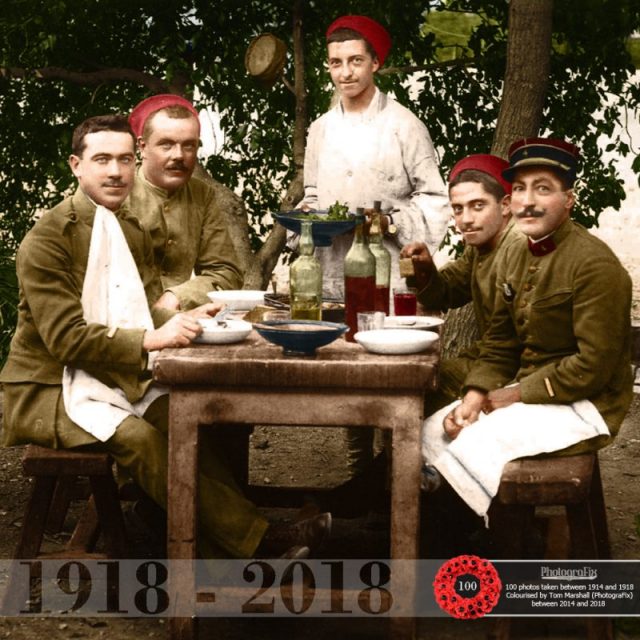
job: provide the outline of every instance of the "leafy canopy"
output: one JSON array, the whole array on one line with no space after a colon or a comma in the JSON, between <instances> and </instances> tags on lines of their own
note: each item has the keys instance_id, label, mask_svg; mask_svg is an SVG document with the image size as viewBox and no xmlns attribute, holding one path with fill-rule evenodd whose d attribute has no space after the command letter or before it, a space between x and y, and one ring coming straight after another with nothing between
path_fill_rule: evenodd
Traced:
<instances>
[{"instance_id":1,"label":"leafy canopy","mask_svg":"<svg viewBox=\"0 0 640 640\"><path fill-rule=\"evenodd\" d=\"M266 0L259 2L231 0L110 0L4 0L0 20L0 167L0 243L7 261L32 223L34 213L54 204L74 184L67 163L72 128L87 116L108 112L128 112L133 104L154 92L197 90L196 105L218 110L225 135L222 151L207 161L208 171L243 197L256 232L252 242L256 248L268 229L263 221L265 212L277 209L283 191L295 170L290 149L296 101L282 82L267 91L246 75L243 56L251 38L266 31L275 34L290 47L285 75L292 80L292 0ZM443 175L464 154L489 150L499 109L506 56L508 3L503 0L451 0L447 2L372 0L302 1L305 38L305 69L310 119L327 109L332 91L325 67L324 31L333 18L346 13L362 13L382 21L391 32L394 45L386 67L419 66L420 92L411 91L406 72L380 75L380 88L391 92L425 121L440 152ZM613 128L621 109L632 118L640 103L640 85L630 79L635 70L626 47L630 35L640 27L640 8L635 0L567 0L555 3L551 80L543 115L544 132L576 141L584 153L584 169L579 186L580 202L577 217L590 226L605 207L617 207L625 194L613 167L602 161L601 134L611 136L607 151L624 156L632 151L623 133ZM458 66L438 66L457 57L467 62Z\"/></svg>"}]
</instances>

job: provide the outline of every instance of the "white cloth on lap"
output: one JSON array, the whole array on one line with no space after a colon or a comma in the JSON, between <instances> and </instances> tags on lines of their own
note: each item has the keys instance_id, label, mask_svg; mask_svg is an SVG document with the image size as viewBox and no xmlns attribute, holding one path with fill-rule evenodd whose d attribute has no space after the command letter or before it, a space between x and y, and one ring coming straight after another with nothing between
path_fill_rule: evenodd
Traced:
<instances>
[{"instance_id":1,"label":"white cloth on lap","mask_svg":"<svg viewBox=\"0 0 640 640\"><path fill-rule=\"evenodd\" d=\"M443 430L443 418L461 401L456 401L426 419L423 426L422 439L422 451L425 462L434 465L455 490L478 515L486 517L491 501L497 492L505 463L515 459L559 450L581 441L600 435L609 435L609 430L601 415L590 401L582 400L569 405L549 405L516 403L488 414L481 414L478 421L462 430L455 440L450 440Z\"/></svg>"},{"instance_id":2,"label":"white cloth on lap","mask_svg":"<svg viewBox=\"0 0 640 640\"><path fill-rule=\"evenodd\" d=\"M150 330L154 328L144 288L136 265L119 223L114 213L102 206L98 206L95 213L88 259L81 300L86 323L97 323L112 328L143 328ZM168 390L151 383L143 396L136 402L130 402L120 388L108 386L83 370L65 366L63 374L63 398L66 412L72 420L99 440L104 442L112 436L122 421L131 415L142 417L152 402ZM149 353L149 368L155 354Z\"/></svg>"}]
</instances>

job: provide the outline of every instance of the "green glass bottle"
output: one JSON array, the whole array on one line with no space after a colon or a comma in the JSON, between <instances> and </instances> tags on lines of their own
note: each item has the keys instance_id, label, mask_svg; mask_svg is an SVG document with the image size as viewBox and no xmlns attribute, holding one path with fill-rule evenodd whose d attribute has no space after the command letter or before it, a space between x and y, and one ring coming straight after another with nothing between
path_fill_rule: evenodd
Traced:
<instances>
[{"instance_id":1,"label":"green glass bottle","mask_svg":"<svg viewBox=\"0 0 640 640\"><path fill-rule=\"evenodd\" d=\"M300 256L290 265L290 302L292 319L321 320L322 296L322 269L320 263L314 255L314 247L312 233L312 221L301 221L301 235L298 248Z\"/></svg>"},{"instance_id":2,"label":"green glass bottle","mask_svg":"<svg viewBox=\"0 0 640 640\"><path fill-rule=\"evenodd\" d=\"M375 307L375 311L382 311L389 316L390 308L390 288L391 256L387 248L384 246L381 222L381 201L374 201L371 226L369 233L369 248L375 257L376 269L375 284L376 284Z\"/></svg>"},{"instance_id":3,"label":"green glass bottle","mask_svg":"<svg viewBox=\"0 0 640 640\"><path fill-rule=\"evenodd\" d=\"M369 248L363 229L363 222L359 221L356 226L353 243L345 257L344 262L345 296L345 321L350 328L344 337L349 341L354 341L353 337L357 330L357 312L375 310L375 277L376 273L375 258ZM363 213L359 209L357 213Z\"/></svg>"}]
</instances>

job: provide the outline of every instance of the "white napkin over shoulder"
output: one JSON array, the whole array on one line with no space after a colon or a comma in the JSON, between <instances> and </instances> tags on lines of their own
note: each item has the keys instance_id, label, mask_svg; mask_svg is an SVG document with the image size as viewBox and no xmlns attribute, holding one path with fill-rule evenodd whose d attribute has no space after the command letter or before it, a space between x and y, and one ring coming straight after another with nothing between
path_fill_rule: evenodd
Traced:
<instances>
[{"instance_id":1,"label":"white napkin over shoulder","mask_svg":"<svg viewBox=\"0 0 640 640\"><path fill-rule=\"evenodd\" d=\"M154 328L144 288L136 265L119 223L114 213L103 206L98 206L95 213L87 266L81 298L86 323L97 323L112 328L144 328L150 330ZM102 442L110 438L124 419L131 415L142 417L152 402L168 391L159 385L151 384L140 400L130 403L122 389L107 386L83 370L66 366L63 373L63 400L68 415L77 424ZM149 353L149 368L152 363L155 353Z\"/></svg>"},{"instance_id":2,"label":"white napkin over shoulder","mask_svg":"<svg viewBox=\"0 0 640 640\"><path fill-rule=\"evenodd\" d=\"M498 491L503 469L506 463L518 458L556 451L599 435L609 435L609 429L595 406L589 400L582 400L569 405L553 405L516 403L488 414L481 414L477 422L463 429L455 440L450 440L443 430L443 419L460 401L455 402L437 412L424 421L422 436L422 451L425 462L433 465L477 514L486 517L491 501Z\"/></svg>"}]
</instances>

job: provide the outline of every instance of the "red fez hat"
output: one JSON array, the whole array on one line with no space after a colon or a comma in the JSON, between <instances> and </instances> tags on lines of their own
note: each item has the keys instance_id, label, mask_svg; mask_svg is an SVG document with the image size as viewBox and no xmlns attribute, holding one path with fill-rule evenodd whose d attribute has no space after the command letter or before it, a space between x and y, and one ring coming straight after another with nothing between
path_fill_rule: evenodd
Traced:
<instances>
[{"instance_id":1,"label":"red fez hat","mask_svg":"<svg viewBox=\"0 0 640 640\"><path fill-rule=\"evenodd\" d=\"M503 175L506 180L512 182L517 169L530 166L544 166L554 169L563 175L571 186L575 180L580 152L576 146L563 140L550 138L524 138L513 143L508 151L509 161L509 167L503 171Z\"/></svg>"},{"instance_id":2,"label":"red fez hat","mask_svg":"<svg viewBox=\"0 0 640 640\"><path fill-rule=\"evenodd\" d=\"M151 115L162 109L173 106L180 106L184 107L194 115L199 124L198 113L191 103L186 99L174 94L158 94L150 97L142 101L135 106L129 116L129 122L136 137L141 136L146 122Z\"/></svg>"},{"instance_id":3,"label":"red fez hat","mask_svg":"<svg viewBox=\"0 0 640 640\"><path fill-rule=\"evenodd\" d=\"M327 39L336 29L350 29L358 33L369 43L376 53L381 66L383 65L391 47L391 39L389 34L383 26L374 20L366 16L356 15L346 15L335 20L328 28L326 34Z\"/></svg>"},{"instance_id":4,"label":"red fez hat","mask_svg":"<svg viewBox=\"0 0 640 640\"><path fill-rule=\"evenodd\" d=\"M503 178L502 172L510 166L507 161L497 156L489 154L475 154L466 157L459 161L452 169L449 177L449 184L463 171L468 170L476 170L488 174L498 182L503 188L506 194L511 194L512 184Z\"/></svg>"}]
</instances>

